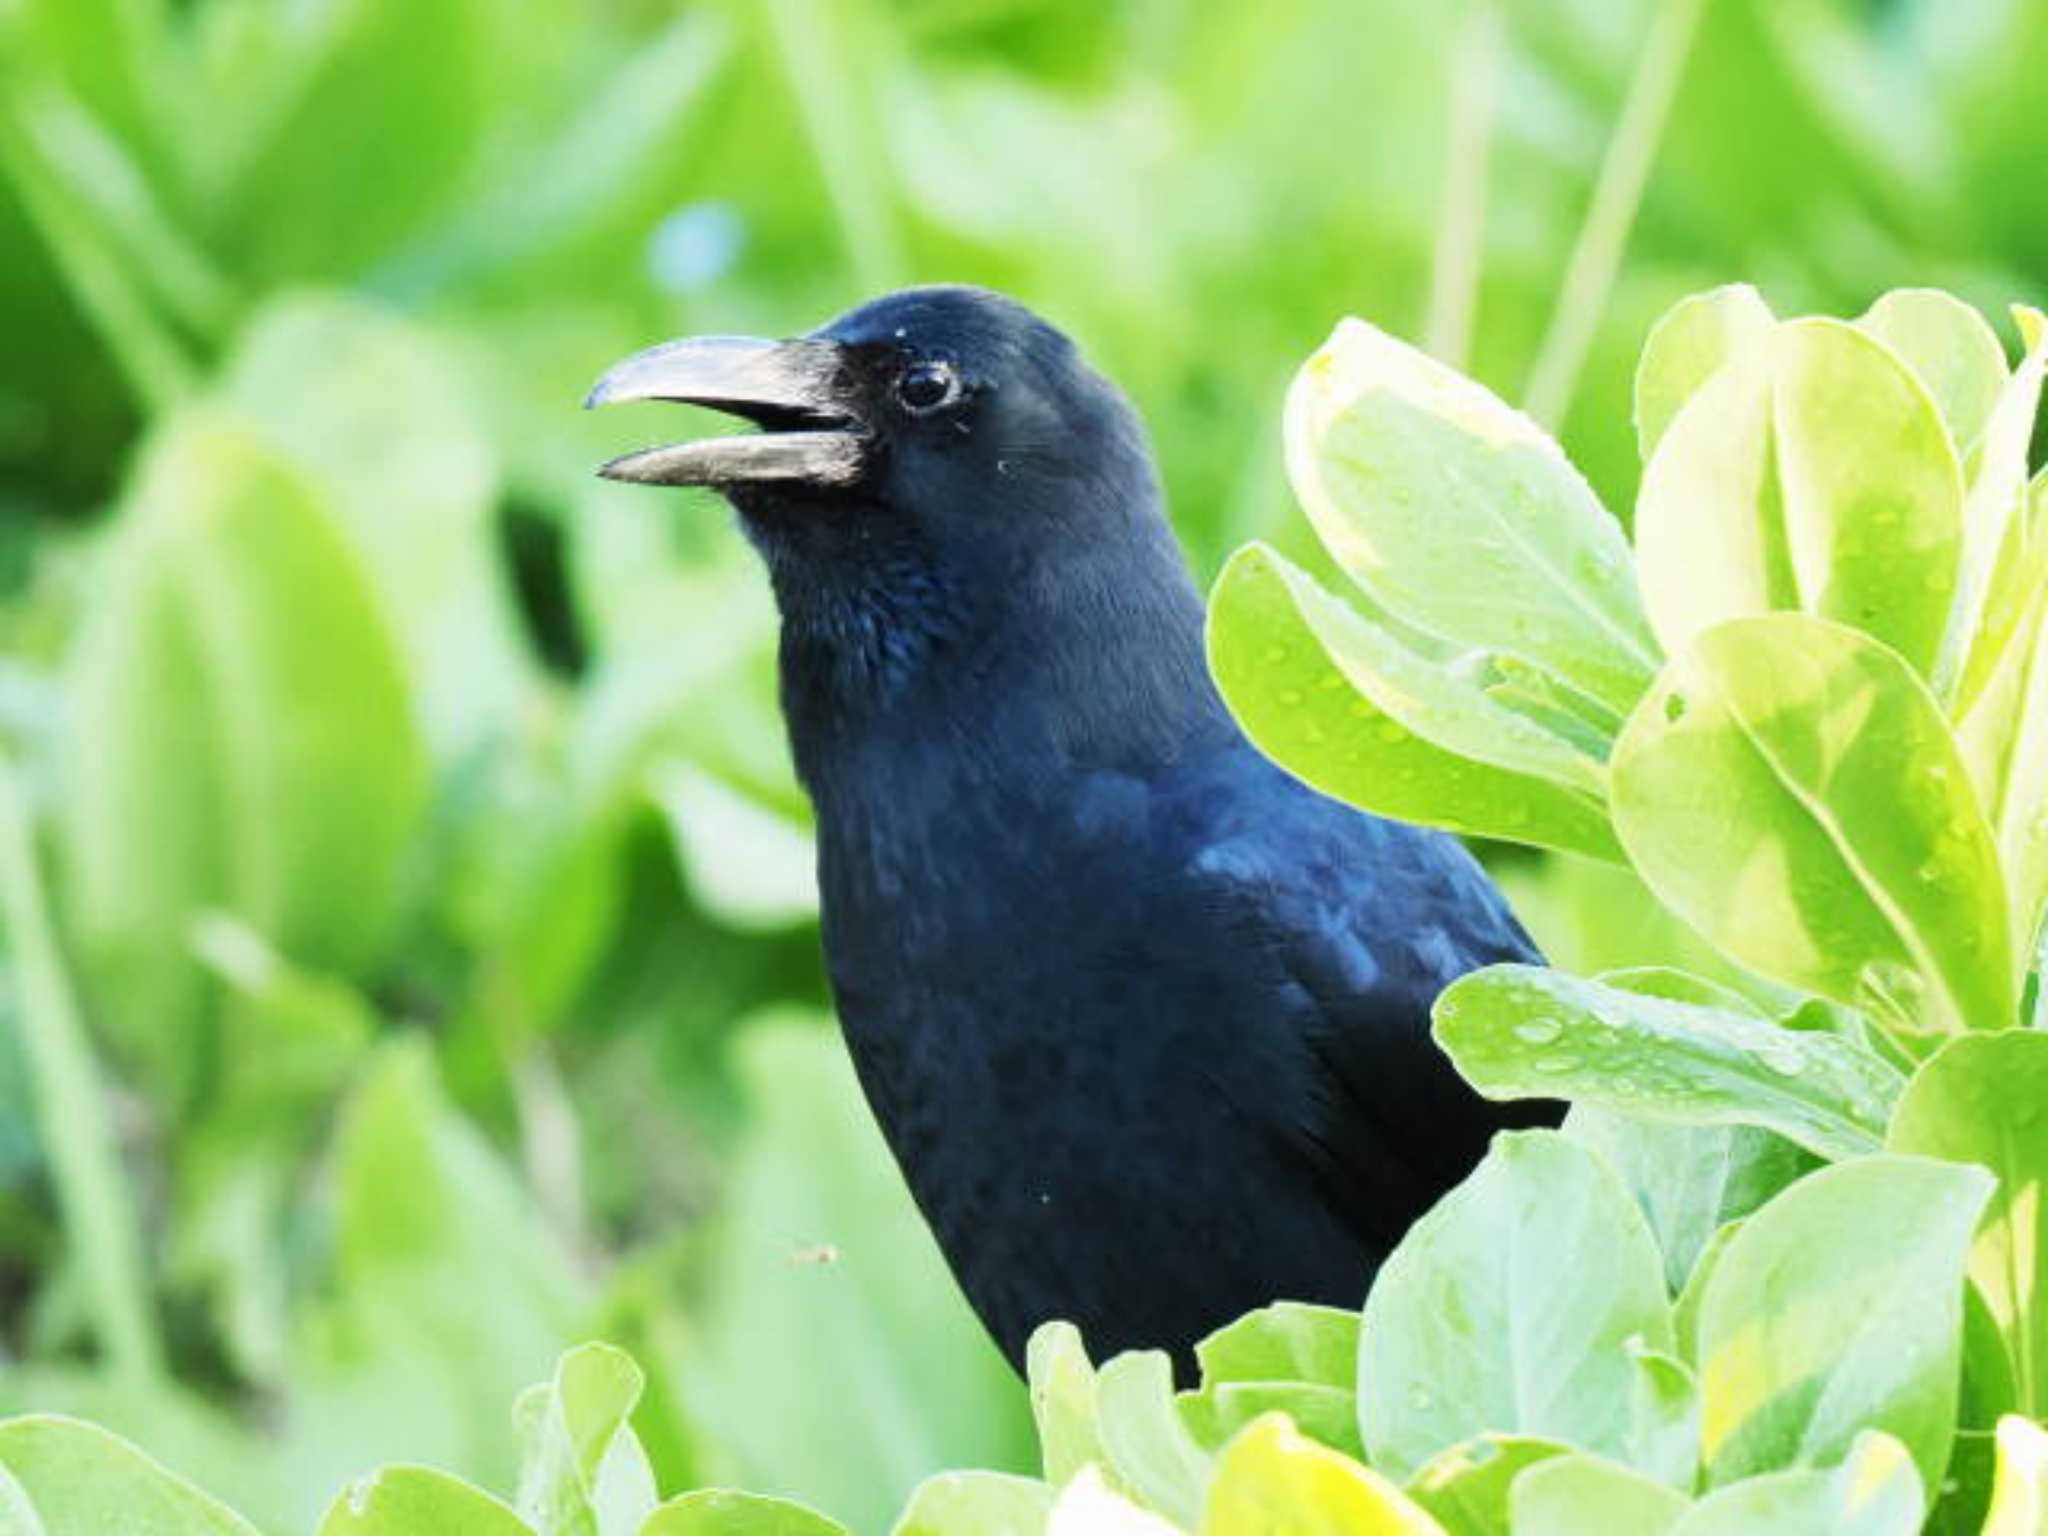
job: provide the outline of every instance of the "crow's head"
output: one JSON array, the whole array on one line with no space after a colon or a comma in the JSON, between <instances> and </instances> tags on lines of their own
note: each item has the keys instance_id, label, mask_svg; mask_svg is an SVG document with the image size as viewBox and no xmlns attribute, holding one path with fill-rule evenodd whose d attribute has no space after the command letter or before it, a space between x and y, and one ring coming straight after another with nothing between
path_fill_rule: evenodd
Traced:
<instances>
[{"instance_id":1,"label":"crow's head","mask_svg":"<svg viewBox=\"0 0 2048 1536\"><path fill-rule=\"evenodd\" d=\"M754 422L759 432L698 440L627 455L599 471L616 481L714 488L732 501L773 564L797 568L925 561L936 569L1012 574L1048 551L1115 540L1159 522L1156 490L1143 433L1122 394L1087 365L1067 337L1011 299L972 287L915 288L874 300L802 338L780 341L711 336L664 343L624 361L598 381L589 404L661 399L710 407Z\"/></svg>"}]
</instances>

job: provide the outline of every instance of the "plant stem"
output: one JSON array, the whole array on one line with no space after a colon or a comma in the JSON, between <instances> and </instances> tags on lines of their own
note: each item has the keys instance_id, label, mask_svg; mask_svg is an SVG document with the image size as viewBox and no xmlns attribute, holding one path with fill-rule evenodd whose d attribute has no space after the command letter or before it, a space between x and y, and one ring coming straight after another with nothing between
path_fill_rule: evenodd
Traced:
<instances>
[{"instance_id":1,"label":"plant stem","mask_svg":"<svg viewBox=\"0 0 2048 1536\"><path fill-rule=\"evenodd\" d=\"M163 1350L150 1305L135 1207L123 1175L105 1095L49 919L26 801L14 769L0 757L0 906L22 989L23 1034L37 1106L63 1220L85 1279L97 1337L116 1377L129 1384L148 1384L163 1375Z\"/></svg>"},{"instance_id":2,"label":"plant stem","mask_svg":"<svg viewBox=\"0 0 2048 1536\"><path fill-rule=\"evenodd\" d=\"M1536 420L1555 431L1571 405L1583 366L1615 279L1707 0L1663 0L1650 25L1585 218L1571 254L1559 297L1530 374L1523 406Z\"/></svg>"},{"instance_id":3,"label":"plant stem","mask_svg":"<svg viewBox=\"0 0 2048 1536\"><path fill-rule=\"evenodd\" d=\"M1429 307L1424 334L1425 349L1441 362L1461 370L1466 366L1478 299L1486 205L1488 167L1504 49L1503 28L1498 5L1491 0L1472 0L1465 12L1455 44L1442 182L1443 193L1434 251Z\"/></svg>"},{"instance_id":4,"label":"plant stem","mask_svg":"<svg viewBox=\"0 0 2048 1536\"><path fill-rule=\"evenodd\" d=\"M884 60L858 56L841 17L826 15L831 0L770 0L767 9L781 61L838 223L857 283L867 292L876 293L902 285L908 268L888 191L877 168L882 162L872 122L863 122L848 81L882 81Z\"/></svg>"}]
</instances>

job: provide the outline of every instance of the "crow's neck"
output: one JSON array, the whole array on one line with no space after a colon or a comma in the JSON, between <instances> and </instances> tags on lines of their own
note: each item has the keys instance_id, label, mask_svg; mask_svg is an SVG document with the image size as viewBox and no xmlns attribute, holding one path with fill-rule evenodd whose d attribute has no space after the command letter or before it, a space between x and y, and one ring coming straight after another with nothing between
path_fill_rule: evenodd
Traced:
<instances>
[{"instance_id":1,"label":"crow's neck","mask_svg":"<svg viewBox=\"0 0 2048 1536\"><path fill-rule=\"evenodd\" d=\"M1006 569L962 569L909 542L819 571L771 565L782 613L781 686L794 757L827 830L866 823L891 796L950 804L1036 792L1057 795L1062 774L1102 771L1144 774L1229 729L1203 661L1203 606L1164 524L1113 542L1038 552Z\"/></svg>"}]
</instances>

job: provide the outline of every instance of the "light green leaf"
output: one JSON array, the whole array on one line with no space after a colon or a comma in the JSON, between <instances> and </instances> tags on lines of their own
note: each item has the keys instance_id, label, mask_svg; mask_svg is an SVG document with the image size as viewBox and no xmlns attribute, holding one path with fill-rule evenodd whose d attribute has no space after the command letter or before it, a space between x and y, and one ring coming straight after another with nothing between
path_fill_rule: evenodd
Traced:
<instances>
[{"instance_id":1,"label":"light green leaf","mask_svg":"<svg viewBox=\"0 0 2048 1536\"><path fill-rule=\"evenodd\" d=\"M1773 979L1864 1009L1897 1028L1921 1031L2003 1027L2013 1019L2015 972L1997 852L1952 737L1927 688L1892 651L1854 630L1803 615L1777 614L1728 622L1705 632L1673 660L1624 730L1613 764L1614 823L1639 872L1662 901L1740 962Z\"/></svg>"},{"instance_id":2,"label":"light green leaf","mask_svg":"<svg viewBox=\"0 0 2048 1536\"><path fill-rule=\"evenodd\" d=\"M1995 333L1979 312L1941 289L1896 289L1881 296L1854 324L1885 344L1918 375L1939 409L1960 460L1967 466L1974 460L1976 448L2008 378L2005 353Z\"/></svg>"},{"instance_id":3,"label":"light green leaf","mask_svg":"<svg viewBox=\"0 0 2048 1536\"><path fill-rule=\"evenodd\" d=\"M1183 1422L1174 1401L1171 1360L1162 1350L1124 1352L1104 1364L1097 1376L1099 1430L1108 1461L1122 1486L1181 1526L1192 1526L1201 1508L1202 1491L1209 1477L1210 1460Z\"/></svg>"},{"instance_id":4,"label":"light green leaf","mask_svg":"<svg viewBox=\"0 0 2048 1536\"><path fill-rule=\"evenodd\" d=\"M1042 1481L992 1472L953 1472L934 1475L918 1486L891 1536L1042 1536L1055 1501L1055 1490Z\"/></svg>"},{"instance_id":5,"label":"light green leaf","mask_svg":"<svg viewBox=\"0 0 2048 1536\"><path fill-rule=\"evenodd\" d=\"M1657 648L1644 619L1622 530L1547 434L1482 387L1369 324L1346 319L1297 375L1286 405L1286 461L1296 495L1337 563L1379 602L1406 621L1459 643L1524 657L1619 712L1628 711L1657 665Z\"/></svg>"},{"instance_id":6,"label":"light green leaf","mask_svg":"<svg viewBox=\"0 0 2048 1536\"><path fill-rule=\"evenodd\" d=\"M1702 1396L1701 1446L1711 1482L1722 1484L1795 1466L1824 1465L1848 1453L1857 1431L1879 1427L1902 1440L1930 1486L1938 1484L1948 1457L1956 1420L1962 1316L1962 1278L1972 1229L1992 1189L1983 1171L1920 1158L1880 1155L1835 1165L1791 1186L1743 1224L1712 1268L1699 1309L1698 1364Z\"/></svg>"},{"instance_id":7,"label":"light green leaf","mask_svg":"<svg viewBox=\"0 0 2048 1536\"><path fill-rule=\"evenodd\" d=\"M648 1456L628 1421L643 1392L645 1377L636 1363L622 1351L602 1343L585 1343L563 1354L550 1382L530 1388L515 1404L514 1419L523 1454L516 1503L520 1516L547 1536L633 1536L660 1501Z\"/></svg>"},{"instance_id":8,"label":"light green leaf","mask_svg":"<svg viewBox=\"0 0 2048 1536\"><path fill-rule=\"evenodd\" d=\"M1669 1529L1669 1536L1912 1536L1920 1530L1924 1509L1924 1484L1907 1449L1889 1435L1874 1431L1859 1435L1843 1465L1827 1471L1794 1470L1754 1477L1711 1493Z\"/></svg>"},{"instance_id":9,"label":"light green leaf","mask_svg":"<svg viewBox=\"0 0 2048 1536\"><path fill-rule=\"evenodd\" d=\"M423 1467L391 1466L358 1480L343 1492L329 1508L318 1529L318 1536L441 1536L534 1536L533 1530L509 1508L481 1490L457 1478Z\"/></svg>"},{"instance_id":10,"label":"light green leaf","mask_svg":"<svg viewBox=\"0 0 2048 1536\"><path fill-rule=\"evenodd\" d=\"M1300 1435L1278 1414L1258 1421L1237 1436L1219 1457L1198 1528L1202 1536L1249 1536L1253 1533L1293 1536L1449 1536L1445 1529L1380 1474Z\"/></svg>"},{"instance_id":11,"label":"light green leaf","mask_svg":"<svg viewBox=\"0 0 2048 1536\"><path fill-rule=\"evenodd\" d=\"M1630 1387L1630 1422L1627 1458L1630 1464L1673 1488L1684 1490L1693 1487L1698 1471L1699 1394L1695 1375L1680 1358L1647 1348L1632 1340L1626 1347L1635 1368Z\"/></svg>"},{"instance_id":12,"label":"light green leaf","mask_svg":"<svg viewBox=\"0 0 2048 1536\"><path fill-rule=\"evenodd\" d=\"M1631 1365L1622 1347L1632 1336L1665 1350L1673 1337L1660 1260L1647 1225L1615 1174L1593 1154L1552 1132L1500 1135L1476 1171L1416 1224L1381 1269L1364 1307L1358 1386L1361 1429L1373 1464L1393 1476L1407 1477L1439 1450L1485 1433L1547 1437L1618 1456L1626 1451Z\"/></svg>"},{"instance_id":13,"label":"light green leaf","mask_svg":"<svg viewBox=\"0 0 2048 1536\"><path fill-rule=\"evenodd\" d=\"M1512 1536L1587 1536L1594 1532L1626 1533L1630 1536L1665 1536L1691 1505L1686 1496L1625 1466L1595 1456L1576 1454L1545 1460L1516 1479L1509 1494Z\"/></svg>"},{"instance_id":14,"label":"light green leaf","mask_svg":"<svg viewBox=\"0 0 2048 1536\"><path fill-rule=\"evenodd\" d=\"M1304 1434L1347 1455L1363 1460L1365 1453L1359 1432L1355 1392L1348 1386L1341 1388L1314 1383L1282 1382L1220 1382L1178 1395L1176 1401L1182 1420L1203 1450L1214 1452L1252 1421L1270 1412L1284 1412Z\"/></svg>"},{"instance_id":15,"label":"light green leaf","mask_svg":"<svg viewBox=\"0 0 2048 1536\"><path fill-rule=\"evenodd\" d=\"M1990 659L1982 653L1996 648L2003 625L1986 622L1987 608L1996 616L1999 563L2010 561L2015 523L2025 523L2028 511L2028 458L2048 363L2048 329L2039 312L2021 306L2014 311L2026 342L2026 355L2001 392L1982 433L1976 469L1963 510L1961 564L1955 601L1934 675L1937 693L1960 706L1970 703L1972 682L1985 676ZM2033 542L2021 528L2020 548Z\"/></svg>"},{"instance_id":16,"label":"light green leaf","mask_svg":"<svg viewBox=\"0 0 2048 1536\"><path fill-rule=\"evenodd\" d=\"M48 1536L47 1527L43 1524L30 1502L27 1493L4 1466L0 1464L0 1532L7 1536Z\"/></svg>"},{"instance_id":17,"label":"light green leaf","mask_svg":"<svg viewBox=\"0 0 2048 1536\"><path fill-rule=\"evenodd\" d=\"M1099 1467L1091 1464L1082 1468L1058 1496L1046 1527L1046 1536L1181 1536L1177 1527L1118 1494L1105 1481Z\"/></svg>"},{"instance_id":18,"label":"light green leaf","mask_svg":"<svg viewBox=\"0 0 2048 1536\"><path fill-rule=\"evenodd\" d=\"M1597 1151L1616 1171L1648 1219L1663 1254L1667 1288L1678 1294L1716 1230L1748 1213L1817 1164L1814 1156L1781 1136L1747 1125L1685 1126L1581 1102L1568 1111L1563 1134Z\"/></svg>"},{"instance_id":19,"label":"light green leaf","mask_svg":"<svg viewBox=\"0 0 2048 1536\"><path fill-rule=\"evenodd\" d=\"M13 1524L11 1512L27 1507L29 1520L39 1522L40 1536L257 1536L256 1528L133 1446L94 1425L52 1415L29 1416L0 1422L0 1530ZM36 1536L38 1525L22 1521L18 1536Z\"/></svg>"},{"instance_id":20,"label":"light green leaf","mask_svg":"<svg viewBox=\"0 0 2048 1536\"><path fill-rule=\"evenodd\" d=\"M677 846L679 865L699 905L742 930L773 930L816 919L818 903L815 845L807 827L686 761L671 760L650 768L647 789L666 819Z\"/></svg>"},{"instance_id":21,"label":"light green leaf","mask_svg":"<svg viewBox=\"0 0 2048 1536\"><path fill-rule=\"evenodd\" d=\"M211 1055L201 1039L206 984L186 940L194 917L212 907L232 912L299 963L347 974L373 961L390 928L402 859L422 810L426 776L397 651L355 562L314 491L229 419L189 413L160 431L147 451L75 653L61 830L71 918L89 962L101 1016L127 1054L146 1063L155 1082L181 1093Z\"/></svg>"},{"instance_id":22,"label":"light green leaf","mask_svg":"<svg viewBox=\"0 0 2048 1536\"><path fill-rule=\"evenodd\" d=\"M1783 323L1772 335L1768 356L1750 357L1716 374L1680 412L1645 469L1636 516L1637 559L1652 623L1666 650L1676 653L1720 621L1780 609L1799 609L1861 627L1892 646L1923 673L1931 670L1947 619L1962 538L1963 486L1956 455L1932 400L1911 370L1881 343L1842 322L1814 319Z\"/></svg>"},{"instance_id":23,"label":"light green leaf","mask_svg":"<svg viewBox=\"0 0 2048 1536\"><path fill-rule=\"evenodd\" d=\"M1603 780L1597 763L1578 748L1490 697L1473 679L1411 649L1397 635L1323 591L1311 578L1262 545L1252 545L1234 555L1212 595L1208 635L1210 665L1220 690L1246 734L1275 761L1326 793L1386 816L1616 859L1619 853L1598 798Z\"/></svg>"},{"instance_id":24,"label":"light green leaf","mask_svg":"<svg viewBox=\"0 0 2048 1536\"><path fill-rule=\"evenodd\" d=\"M1558 1441L1536 1437L1487 1435L1451 1447L1433 1456L1405 1483L1403 1491L1443 1527L1449 1536L1508 1536L1511 1487L1525 1469L1568 1452L1570 1447Z\"/></svg>"},{"instance_id":25,"label":"light green leaf","mask_svg":"<svg viewBox=\"0 0 2048 1536\"><path fill-rule=\"evenodd\" d=\"M2012 1363L2018 1410L2036 1418L2048 1412L2048 1295L2037 1290L2048 1277L2048 1211L2042 1210L2041 1191L2048 1178L2048 1141L2036 1129L2048 1097L2048 1036L2028 1030L1953 1040L1921 1067L1901 1100L1891 1128L1891 1149L1982 1166L1999 1179L1970 1251L1969 1274L1997 1324Z\"/></svg>"},{"instance_id":26,"label":"light green leaf","mask_svg":"<svg viewBox=\"0 0 2048 1536\"><path fill-rule=\"evenodd\" d=\"M1836 1037L1792 1031L1742 1013L1653 997L1533 966L1501 965L1465 976L1440 995L1434 1011L1433 1035L1469 1083L1494 1099L1557 1097L1689 1125L1752 1124L1772 1130L1827 1158L1876 1151L1900 1077L1886 1063Z\"/></svg>"},{"instance_id":27,"label":"light green leaf","mask_svg":"<svg viewBox=\"0 0 2048 1536\"><path fill-rule=\"evenodd\" d=\"M1360 1317L1352 1310L1294 1302L1280 1302L1249 1313L1210 1334L1194 1347L1204 1384L1227 1382L1306 1382L1351 1389L1355 1377Z\"/></svg>"},{"instance_id":28,"label":"light green leaf","mask_svg":"<svg viewBox=\"0 0 2048 1536\"><path fill-rule=\"evenodd\" d=\"M1744 1225L1746 1217L1727 1222L1716 1229L1698 1255L1674 1306L1674 1334L1678 1355L1697 1371L1701 1359L1699 1343L1699 1316L1711 1278L1734 1238Z\"/></svg>"},{"instance_id":29,"label":"light green leaf","mask_svg":"<svg viewBox=\"0 0 2048 1536\"><path fill-rule=\"evenodd\" d=\"M1996 1433L1996 1468L1990 1506L1982 1528L1982 1536L2048 1536L2048 1433L2038 1424L2018 1415L2008 1415L1999 1420Z\"/></svg>"},{"instance_id":30,"label":"light green leaf","mask_svg":"<svg viewBox=\"0 0 2048 1536\"><path fill-rule=\"evenodd\" d=\"M1065 1485L1085 1466L1106 1459L1100 1439L1097 1394L1097 1378L1078 1330L1068 1323L1055 1321L1039 1325L1027 1343L1026 1360L1030 1401L1039 1439L1044 1479L1057 1488Z\"/></svg>"},{"instance_id":31,"label":"light green leaf","mask_svg":"<svg viewBox=\"0 0 2048 1536\"><path fill-rule=\"evenodd\" d=\"M1692 295L1679 301L1656 322L1646 338L1634 381L1634 416L1641 458L1647 463L1674 418L1703 385L1732 360L1758 355L1766 345L1777 322L1756 288L1746 284L1732 284Z\"/></svg>"},{"instance_id":32,"label":"light green leaf","mask_svg":"<svg viewBox=\"0 0 2048 1536\"><path fill-rule=\"evenodd\" d=\"M845 1527L801 1504L788 1500L723 1489L702 1489L671 1499L648 1515L637 1536L848 1536Z\"/></svg>"}]
</instances>

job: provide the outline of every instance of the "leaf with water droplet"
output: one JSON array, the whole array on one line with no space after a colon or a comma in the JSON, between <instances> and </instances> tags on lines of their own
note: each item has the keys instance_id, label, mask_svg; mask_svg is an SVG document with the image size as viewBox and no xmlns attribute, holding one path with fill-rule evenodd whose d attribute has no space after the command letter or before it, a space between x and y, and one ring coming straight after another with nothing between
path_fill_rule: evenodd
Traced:
<instances>
[{"instance_id":1,"label":"leaf with water droplet","mask_svg":"<svg viewBox=\"0 0 2048 1536\"><path fill-rule=\"evenodd\" d=\"M1638 993L1531 966L1495 966L1460 979L1440 997L1435 1016L1434 1035L1469 1083L1491 1099L1566 1097L1576 1103L1625 1107L1634 1113L1682 1125L1754 1125L1773 1131L1823 1157L1840 1158L1874 1151L1883 1141L1886 1108L1904 1086L1898 1071L1848 1037L1787 1031L1750 1013ZM1531 1043L1517 1029L1533 1019L1558 1025L1556 1035ZM1590 1041L1602 1031L1612 1032L1611 1042L1595 1049Z\"/></svg>"}]
</instances>

